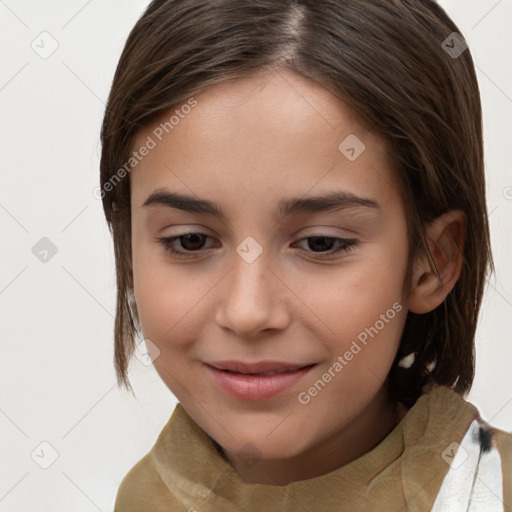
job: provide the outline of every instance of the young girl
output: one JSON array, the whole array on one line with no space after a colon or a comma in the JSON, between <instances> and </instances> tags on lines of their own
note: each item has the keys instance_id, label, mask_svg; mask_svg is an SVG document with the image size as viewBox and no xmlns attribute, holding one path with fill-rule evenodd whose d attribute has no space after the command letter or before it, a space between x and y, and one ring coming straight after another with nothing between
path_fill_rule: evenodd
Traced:
<instances>
[{"instance_id":1,"label":"young girl","mask_svg":"<svg viewBox=\"0 0 512 512\"><path fill-rule=\"evenodd\" d=\"M471 55L458 28L432 0L154 0L131 31L116 71L102 127L101 197L115 247L118 292L115 328L115 362L119 383L129 388L128 365L139 336L160 376L179 402L151 451L126 474L117 494L115 512L306 511L512 511L512 435L488 425L465 399L474 378L474 336L484 287L492 262L485 195L480 96Z\"/></svg>"}]
</instances>

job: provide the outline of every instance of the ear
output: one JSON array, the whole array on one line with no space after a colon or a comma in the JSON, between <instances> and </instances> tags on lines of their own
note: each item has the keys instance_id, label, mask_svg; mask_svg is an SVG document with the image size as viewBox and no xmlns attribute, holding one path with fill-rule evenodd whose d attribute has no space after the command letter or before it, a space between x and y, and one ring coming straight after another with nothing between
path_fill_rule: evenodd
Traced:
<instances>
[{"instance_id":1,"label":"ear","mask_svg":"<svg viewBox=\"0 0 512 512\"><path fill-rule=\"evenodd\" d=\"M137 331L141 331L140 323L137 306L136 304L134 291L133 288L128 287L126 292L129 309L135 326Z\"/></svg>"},{"instance_id":2,"label":"ear","mask_svg":"<svg viewBox=\"0 0 512 512\"><path fill-rule=\"evenodd\" d=\"M414 313L423 314L431 311L444 301L455 285L460 275L463 261L463 253L466 225L464 213L458 210L454 210L446 213L434 220L427 228L426 236L433 262L429 258L428 254L422 254L415 263L408 307ZM439 277L435 269L439 271Z\"/></svg>"}]
</instances>

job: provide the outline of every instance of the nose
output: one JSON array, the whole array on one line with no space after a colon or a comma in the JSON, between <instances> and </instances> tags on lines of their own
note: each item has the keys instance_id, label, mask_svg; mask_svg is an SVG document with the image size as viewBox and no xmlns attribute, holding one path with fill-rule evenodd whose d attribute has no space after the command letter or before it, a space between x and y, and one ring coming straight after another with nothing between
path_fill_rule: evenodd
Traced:
<instances>
[{"instance_id":1,"label":"nose","mask_svg":"<svg viewBox=\"0 0 512 512\"><path fill-rule=\"evenodd\" d=\"M250 264L235 253L233 259L233 265L218 291L219 295L218 306L216 312L216 322L221 328L229 329L244 339L251 339L255 337L262 331L274 329L281 330L286 328L290 321L290 313L286 296L287 288L274 269L269 267L265 252Z\"/></svg>"}]
</instances>

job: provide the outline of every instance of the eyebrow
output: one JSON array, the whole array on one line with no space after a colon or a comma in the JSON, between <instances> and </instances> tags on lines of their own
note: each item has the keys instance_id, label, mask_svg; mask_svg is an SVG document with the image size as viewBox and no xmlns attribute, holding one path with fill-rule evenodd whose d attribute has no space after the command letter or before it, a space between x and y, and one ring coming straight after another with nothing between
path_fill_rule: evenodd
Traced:
<instances>
[{"instance_id":1,"label":"eyebrow","mask_svg":"<svg viewBox=\"0 0 512 512\"><path fill-rule=\"evenodd\" d=\"M289 198L281 200L278 206L278 213L283 216L304 213L326 212L358 207L365 207L378 210L381 206L375 200L358 196L350 192L341 191L332 191L321 195L297 198ZM151 193L142 206L161 206L178 209L189 212L214 215L220 219L226 220L226 214L218 204L208 200L196 198L188 195L175 192L171 192L166 189L159 189Z\"/></svg>"}]
</instances>

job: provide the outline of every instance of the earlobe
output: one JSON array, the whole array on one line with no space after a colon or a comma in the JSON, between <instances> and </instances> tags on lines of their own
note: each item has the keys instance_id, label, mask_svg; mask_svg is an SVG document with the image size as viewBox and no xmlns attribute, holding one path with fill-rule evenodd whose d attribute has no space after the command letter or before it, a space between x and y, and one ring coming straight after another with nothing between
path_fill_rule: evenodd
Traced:
<instances>
[{"instance_id":1,"label":"earlobe","mask_svg":"<svg viewBox=\"0 0 512 512\"><path fill-rule=\"evenodd\" d=\"M443 302L455 285L460 275L463 262L463 250L466 226L464 213L458 210L448 212L434 220L427 228L426 236L431 256L424 254L420 256L415 264L409 300L409 311L420 314L430 312Z\"/></svg>"},{"instance_id":2,"label":"earlobe","mask_svg":"<svg viewBox=\"0 0 512 512\"><path fill-rule=\"evenodd\" d=\"M137 330L137 331L141 331L140 322L136 303L133 289L129 289L127 292L127 299L130 312L135 326Z\"/></svg>"}]
</instances>

